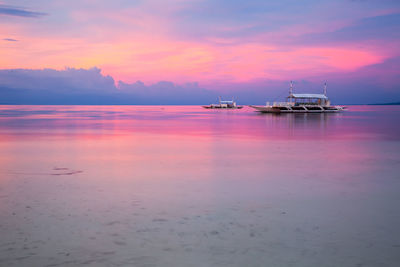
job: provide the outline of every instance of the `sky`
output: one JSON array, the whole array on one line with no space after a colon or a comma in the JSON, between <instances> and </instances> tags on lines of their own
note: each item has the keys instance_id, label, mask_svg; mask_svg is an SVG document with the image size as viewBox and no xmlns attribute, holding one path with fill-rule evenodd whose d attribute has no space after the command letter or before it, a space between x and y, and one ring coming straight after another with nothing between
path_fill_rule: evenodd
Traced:
<instances>
[{"instance_id":1,"label":"sky","mask_svg":"<svg viewBox=\"0 0 400 267\"><path fill-rule=\"evenodd\" d=\"M259 104L286 96L290 79L295 82L295 92L322 92L324 82L328 82L328 95L333 102L348 104L391 102L400 101L400 0L282 0L278 1L260 0L241 1L237 0L76 0L65 1L43 0L0 0L0 104L207 104L215 101L216 96L232 97L245 104Z\"/></svg>"}]
</instances>

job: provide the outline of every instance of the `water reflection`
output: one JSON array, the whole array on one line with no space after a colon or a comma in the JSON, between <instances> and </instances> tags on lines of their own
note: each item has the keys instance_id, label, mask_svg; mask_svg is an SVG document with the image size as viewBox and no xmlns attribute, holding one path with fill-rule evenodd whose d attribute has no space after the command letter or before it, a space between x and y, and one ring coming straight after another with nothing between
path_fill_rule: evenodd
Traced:
<instances>
[{"instance_id":1,"label":"water reflection","mask_svg":"<svg viewBox=\"0 0 400 267\"><path fill-rule=\"evenodd\" d=\"M95 264L100 265L159 266L233 266L291 266L294 258L301 266L325 266L327 261L333 266L361 266L365 261L380 266L397 266L400 216L399 203L400 137L398 121L400 107L351 107L349 111L339 114L259 114L248 108L238 111L212 111L192 106L0 106L0 248L0 266L60 266L73 257L73 265Z\"/></svg>"},{"instance_id":2,"label":"water reflection","mask_svg":"<svg viewBox=\"0 0 400 267\"><path fill-rule=\"evenodd\" d=\"M350 107L350 111L331 114L263 114L257 113L248 108L238 111L225 110L225 111L205 110L196 106L64 106L1 106L0 111L0 131L3 136L8 133L12 135L39 135L48 133L77 135L82 134L104 135L109 134L128 134L134 132L144 132L160 134L187 135L196 135L200 136L209 135L255 138L283 139L293 137L306 139L341 138L380 138L384 136L396 140L400 134L398 124L394 122L400 112L398 107L384 107L358 106Z\"/></svg>"}]
</instances>

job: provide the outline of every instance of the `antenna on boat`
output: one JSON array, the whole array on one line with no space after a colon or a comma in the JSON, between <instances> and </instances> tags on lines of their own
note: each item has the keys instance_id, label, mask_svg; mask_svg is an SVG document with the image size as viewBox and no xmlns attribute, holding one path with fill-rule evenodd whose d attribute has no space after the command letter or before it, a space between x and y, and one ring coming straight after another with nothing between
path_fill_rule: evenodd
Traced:
<instances>
[{"instance_id":1,"label":"antenna on boat","mask_svg":"<svg viewBox=\"0 0 400 267\"><path fill-rule=\"evenodd\" d=\"M325 81L324 90L324 95L327 96L327 84Z\"/></svg>"}]
</instances>

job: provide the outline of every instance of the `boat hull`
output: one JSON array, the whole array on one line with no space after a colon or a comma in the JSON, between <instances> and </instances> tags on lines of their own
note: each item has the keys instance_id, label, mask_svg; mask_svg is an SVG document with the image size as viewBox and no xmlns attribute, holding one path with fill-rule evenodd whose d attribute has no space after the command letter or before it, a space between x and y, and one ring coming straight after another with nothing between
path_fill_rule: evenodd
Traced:
<instances>
[{"instance_id":1,"label":"boat hull","mask_svg":"<svg viewBox=\"0 0 400 267\"><path fill-rule=\"evenodd\" d=\"M203 108L210 109L241 109L244 107L242 106L230 107L226 107L212 106L202 106Z\"/></svg>"},{"instance_id":2,"label":"boat hull","mask_svg":"<svg viewBox=\"0 0 400 267\"><path fill-rule=\"evenodd\" d=\"M313 109L301 108L303 109L295 109L279 107L269 106L251 106L253 105L249 106L257 111L263 113L335 113L343 111L345 109L342 107L336 107L322 108L322 107L318 109L317 108Z\"/></svg>"}]
</instances>

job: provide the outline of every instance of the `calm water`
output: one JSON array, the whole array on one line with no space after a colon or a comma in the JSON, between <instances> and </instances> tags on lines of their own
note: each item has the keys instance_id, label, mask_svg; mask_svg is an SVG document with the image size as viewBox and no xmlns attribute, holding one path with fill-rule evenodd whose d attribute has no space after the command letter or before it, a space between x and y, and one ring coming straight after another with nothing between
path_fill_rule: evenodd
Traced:
<instances>
[{"instance_id":1,"label":"calm water","mask_svg":"<svg viewBox=\"0 0 400 267\"><path fill-rule=\"evenodd\" d=\"M350 106L349 111L339 114L259 114L248 108L241 110L206 110L196 106L0 106L0 266L292 266L400 266L400 106Z\"/></svg>"}]
</instances>

